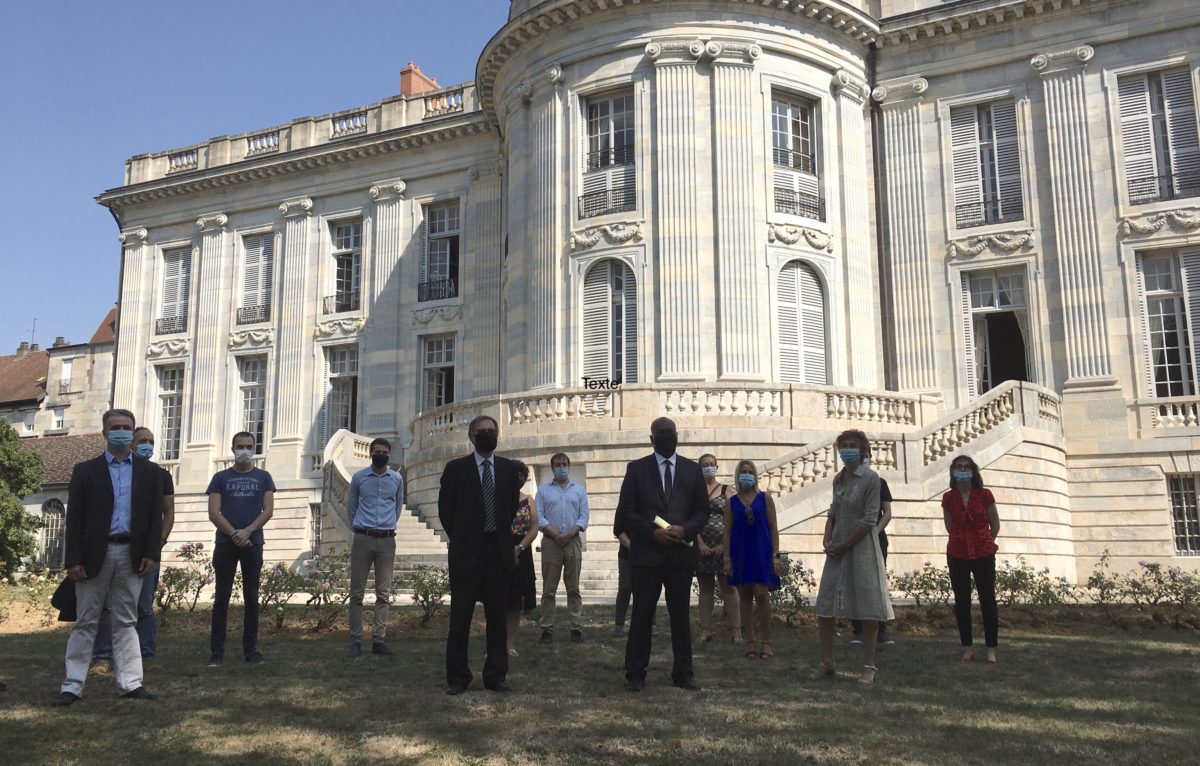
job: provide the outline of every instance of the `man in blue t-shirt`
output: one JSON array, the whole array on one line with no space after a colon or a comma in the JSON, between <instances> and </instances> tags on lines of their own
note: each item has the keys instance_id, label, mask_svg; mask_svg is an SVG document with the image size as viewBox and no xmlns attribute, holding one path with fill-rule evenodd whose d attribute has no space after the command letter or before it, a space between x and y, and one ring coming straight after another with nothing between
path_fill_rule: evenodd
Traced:
<instances>
[{"instance_id":1,"label":"man in blue t-shirt","mask_svg":"<svg viewBox=\"0 0 1200 766\"><path fill-rule=\"evenodd\" d=\"M232 446L235 462L233 467L216 473L207 488L209 517L217 530L212 562L215 576L215 588L210 645L211 651L210 667L219 667L223 660L228 608L238 563L242 567L244 613L243 646L245 661L258 664L265 661L257 646L259 619L259 587L263 558L264 539L262 528L270 519L273 513L275 485L269 473L254 466L256 443L255 436L247 432L240 432L233 437Z\"/></svg>"}]
</instances>

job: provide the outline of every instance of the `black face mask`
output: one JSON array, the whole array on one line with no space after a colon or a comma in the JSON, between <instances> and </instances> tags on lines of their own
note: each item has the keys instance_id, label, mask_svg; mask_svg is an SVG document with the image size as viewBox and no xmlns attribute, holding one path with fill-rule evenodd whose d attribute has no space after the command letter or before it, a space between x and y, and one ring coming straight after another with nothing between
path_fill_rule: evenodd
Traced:
<instances>
[{"instance_id":1,"label":"black face mask","mask_svg":"<svg viewBox=\"0 0 1200 766\"><path fill-rule=\"evenodd\" d=\"M388 465L390 458L390 454L372 454L372 465L377 468L382 468Z\"/></svg>"},{"instance_id":2,"label":"black face mask","mask_svg":"<svg viewBox=\"0 0 1200 766\"><path fill-rule=\"evenodd\" d=\"M477 450L482 454L487 454L492 452L496 449L498 438L497 433L487 432L478 432L474 438L474 443Z\"/></svg>"},{"instance_id":3,"label":"black face mask","mask_svg":"<svg viewBox=\"0 0 1200 766\"><path fill-rule=\"evenodd\" d=\"M655 451L662 456L669 457L675 453L678 442L678 438L676 434L660 434L651 436Z\"/></svg>"}]
</instances>

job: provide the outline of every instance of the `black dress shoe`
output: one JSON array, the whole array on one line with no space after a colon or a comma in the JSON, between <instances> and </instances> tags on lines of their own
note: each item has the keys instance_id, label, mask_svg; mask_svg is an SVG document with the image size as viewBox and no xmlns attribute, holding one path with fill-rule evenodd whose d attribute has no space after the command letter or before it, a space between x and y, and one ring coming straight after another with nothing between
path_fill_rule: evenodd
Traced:
<instances>
[{"instance_id":1,"label":"black dress shoe","mask_svg":"<svg viewBox=\"0 0 1200 766\"><path fill-rule=\"evenodd\" d=\"M700 691L700 687L690 678L685 678L687 679L676 680L672 683L676 687L688 691Z\"/></svg>"},{"instance_id":2,"label":"black dress shoe","mask_svg":"<svg viewBox=\"0 0 1200 766\"><path fill-rule=\"evenodd\" d=\"M485 688L490 691L505 693L512 691L511 687L504 681L500 681L488 684L485 684Z\"/></svg>"},{"instance_id":3,"label":"black dress shoe","mask_svg":"<svg viewBox=\"0 0 1200 766\"><path fill-rule=\"evenodd\" d=\"M140 686L119 696L128 699L142 699L151 700L156 699L156 695L150 694L144 687Z\"/></svg>"},{"instance_id":4,"label":"black dress shoe","mask_svg":"<svg viewBox=\"0 0 1200 766\"><path fill-rule=\"evenodd\" d=\"M61 692L50 704L53 706L68 706L80 699L80 696L70 692Z\"/></svg>"},{"instance_id":5,"label":"black dress shoe","mask_svg":"<svg viewBox=\"0 0 1200 766\"><path fill-rule=\"evenodd\" d=\"M639 692L645 689L645 683L644 679L628 679L625 684L625 689L629 692Z\"/></svg>"},{"instance_id":6,"label":"black dress shoe","mask_svg":"<svg viewBox=\"0 0 1200 766\"><path fill-rule=\"evenodd\" d=\"M451 684L447 687L446 694L449 695L460 695L467 691L467 686L460 684Z\"/></svg>"}]
</instances>

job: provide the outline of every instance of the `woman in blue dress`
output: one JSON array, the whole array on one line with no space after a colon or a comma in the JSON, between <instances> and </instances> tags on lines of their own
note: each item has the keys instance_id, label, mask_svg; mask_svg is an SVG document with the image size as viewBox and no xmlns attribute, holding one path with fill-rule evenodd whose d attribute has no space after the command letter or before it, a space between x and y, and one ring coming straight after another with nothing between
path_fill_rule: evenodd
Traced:
<instances>
[{"instance_id":1,"label":"woman in blue dress","mask_svg":"<svg viewBox=\"0 0 1200 766\"><path fill-rule=\"evenodd\" d=\"M780 589L779 537L773 498L758 489L758 476L755 464L747 459L739 462L735 471L737 494L730 498L725 510L724 549L726 553L724 565L729 584L737 587L741 609L741 623L748 632L746 658L769 658L774 656L771 640L771 604L769 591ZM753 616L757 613L758 645L756 652Z\"/></svg>"}]
</instances>

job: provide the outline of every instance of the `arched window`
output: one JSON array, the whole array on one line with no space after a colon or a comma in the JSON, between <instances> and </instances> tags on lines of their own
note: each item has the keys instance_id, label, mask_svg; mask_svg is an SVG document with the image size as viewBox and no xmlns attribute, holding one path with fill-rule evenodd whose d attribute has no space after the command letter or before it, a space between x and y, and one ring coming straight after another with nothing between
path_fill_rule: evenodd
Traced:
<instances>
[{"instance_id":1,"label":"arched window","mask_svg":"<svg viewBox=\"0 0 1200 766\"><path fill-rule=\"evenodd\" d=\"M41 510L41 541L42 561L43 565L52 570L61 570L64 564L65 544L65 508L60 499L52 498L44 503Z\"/></svg>"},{"instance_id":2,"label":"arched window","mask_svg":"<svg viewBox=\"0 0 1200 766\"><path fill-rule=\"evenodd\" d=\"M780 271L778 287L778 327L781 382L792 383L826 384L828 380L826 358L825 296L821 282L812 267L800 261L790 261Z\"/></svg>"},{"instance_id":3,"label":"arched window","mask_svg":"<svg viewBox=\"0 0 1200 766\"><path fill-rule=\"evenodd\" d=\"M584 277L583 296L583 376L590 380L609 381L615 383L637 383L637 313L636 282L632 269L620 261L608 259L601 261L590 268Z\"/></svg>"}]
</instances>

